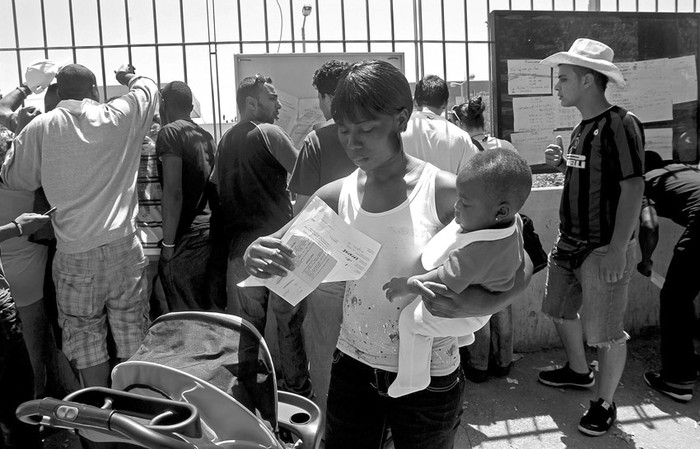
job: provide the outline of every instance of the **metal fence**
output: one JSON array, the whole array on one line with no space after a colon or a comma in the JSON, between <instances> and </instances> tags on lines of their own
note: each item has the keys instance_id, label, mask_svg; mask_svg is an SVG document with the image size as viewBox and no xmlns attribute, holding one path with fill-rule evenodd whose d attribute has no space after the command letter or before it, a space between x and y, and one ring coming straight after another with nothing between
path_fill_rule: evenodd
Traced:
<instances>
[{"instance_id":1,"label":"metal fence","mask_svg":"<svg viewBox=\"0 0 700 449\"><path fill-rule=\"evenodd\" d=\"M406 74L409 81L415 81L427 73L435 73L456 84L463 85L469 93L472 80L490 80L488 13L495 9L516 10L583 11L696 12L698 0L239 0L0 0L0 89L12 89L23 77L24 68L36 59L48 58L63 62L78 62L91 68L97 76L104 98L109 98L109 85L115 85L111 70L127 61L136 66L137 72L153 77L158 83L179 79L189 83L200 103L203 121L221 124L235 118L235 82L233 75L233 54L242 53L356 52L392 51L405 53Z\"/></svg>"}]
</instances>

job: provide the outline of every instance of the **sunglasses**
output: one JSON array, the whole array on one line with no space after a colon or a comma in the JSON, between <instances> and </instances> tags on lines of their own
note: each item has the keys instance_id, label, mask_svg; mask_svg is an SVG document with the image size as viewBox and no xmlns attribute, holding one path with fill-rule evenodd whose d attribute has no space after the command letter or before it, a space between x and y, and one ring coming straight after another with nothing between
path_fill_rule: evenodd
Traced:
<instances>
[{"instance_id":1,"label":"sunglasses","mask_svg":"<svg viewBox=\"0 0 700 449\"><path fill-rule=\"evenodd\" d=\"M270 77L266 77L260 74L256 74L254 77L255 81L255 84L259 84L257 83L264 84L268 83L270 84L272 83L272 79Z\"/></svg>"}]
</instances>

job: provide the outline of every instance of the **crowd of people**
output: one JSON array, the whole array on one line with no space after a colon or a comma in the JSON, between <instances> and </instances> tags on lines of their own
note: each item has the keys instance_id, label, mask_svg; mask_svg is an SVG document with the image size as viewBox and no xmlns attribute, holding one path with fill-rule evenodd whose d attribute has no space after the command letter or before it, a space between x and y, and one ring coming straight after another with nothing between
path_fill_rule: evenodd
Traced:
<instances>
[{"instance_id":1,"label":"crowd of people","mask_svg":"<svg viewBox=\"0 0 700 449\"><path fill-rule=\"evenodd\" d=\"M542 266L531 224L519 213L533 186L531 169L510 142L486 134L481 96L446 112L449 96L447 82L432 74L419 80L413 93L399 69L384 61L347 62L332 60L316 70L312 80L325 121L308 134L299 150L276 123L281 105L272 79L258 74L241 80L235 96L240 120L217 142L190 118L194 97L185 82L172 81L161 88L126 64L115 71L116 80L129 92L102 104L93 73L79 63L57 69L48 63L38 84L27 83L0 99L0 124L10 130L0 176L0 233L5 271L0 273L0 384L14 393L0 408L6 447L41 448L36 429L21 424L11 415L18 402L45 395L56 345L78 372L83 386L110 386L110 367L136 353L153 317L168 311L197 310L225 312L245 318L264 336L269 310L275 315L281 389L311 398L327 394L325 444L329 448L379 447L389 427L396 448L452 448L462 409L465 376L475 382L508 374L513 360L512 304L530 282L534 266ZM580 38L569 49L541 61L558 71L555 89L564 107L576 107L583 117L566 148L560 137L543 152L547 163L565 174L559 233L549 258L543 313L552 318L568 356L565 367L539 373L539 382L553 387L597 387L596 395L577 428L592 437L606 433L617 417L614 395L625 365L627 335L623 326L632 269L649 276L658 228L656 213L686 226L661 293L661 351L663 371L645 374L647 384L679 401L690 401L697 373L693 363L692 303L700 288L689 273L697 251L695 210L700 202L700 171L685 165L665 165L648 154L646 175L642 123L629 111L609 103L605 95L607 83L625 84L608 45ZM286 276L294 267L294 252L281 238L309 199L317 195L348 224L382 245L369 271L359 280L323 284L294 307L266 287L239 287L245 277ZM136 228L140 190L137 180L158 178L162 235L158 265L150 264ZM330 385L312 384L303 325L306 318L318 320L319 350L328 365L310 368L330 373ZM45 111L19 107L27 95L47 89ZM584 343L596 349L600 371L596 377L587 362ZM47 310L54 301L60 336L54 344ZM155 152L156 172L144 164L145 138ZM636 265L636 228L641 214L642 263Z\"/></svg>"}]
</instances>

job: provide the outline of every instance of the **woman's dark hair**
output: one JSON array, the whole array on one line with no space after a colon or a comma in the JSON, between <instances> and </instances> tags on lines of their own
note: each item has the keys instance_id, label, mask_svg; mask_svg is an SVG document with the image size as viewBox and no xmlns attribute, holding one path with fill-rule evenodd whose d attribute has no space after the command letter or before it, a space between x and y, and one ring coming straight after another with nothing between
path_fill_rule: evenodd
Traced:
<instances>
[{"instance_id":1,"label":"woman's dark hair","mask_svg":"<svg viewBox=\"0 0 700 449\"><path fill-rule=\"evenodd\" d=\"M483 115L486 106L484 104L481 96L472 99L467 103L465 103L456 106L452 109L462 124L470 128L483 128L485 123Z\"/></svg>"},{"instance_id":2,"label":"woman's dark hair","mask_svg":"<svg viewBox=\"0 0 700 449\"><path fill-rule=\"evenodd\" d=\"M409 84L404 75L394 66L388 62L375 60L369 60L352 64L338 82L331 107L331 115L336 122L347 121L354 123L376 118L380 114L395 114L405 108L410 116L413 108L413 101Z\"/></svg>"}]
</instances>

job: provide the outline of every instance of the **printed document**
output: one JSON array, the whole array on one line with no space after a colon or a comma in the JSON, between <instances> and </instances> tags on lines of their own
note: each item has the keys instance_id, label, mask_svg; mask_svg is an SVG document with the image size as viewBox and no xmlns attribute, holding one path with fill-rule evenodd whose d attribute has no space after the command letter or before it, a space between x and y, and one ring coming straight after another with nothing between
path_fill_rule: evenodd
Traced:
<instances>
[{"instance_id":1,"label":"printed document","mask_svg":"<svg viewBox=\"0 0 700 449\"><path fill-rule=\"evenodd\" d=\"M345 222L324 202L318 196L310 200L283 237L282 241L293 248L296 256L294 260L295 268L284 277L275 276L268 279L249 277L238 285L242 287L265 286L293 305L299 302L323 282L331 282L351 280L357 280L365 274L378 254L381 245Z\"/></svg>"}]
</instances>

